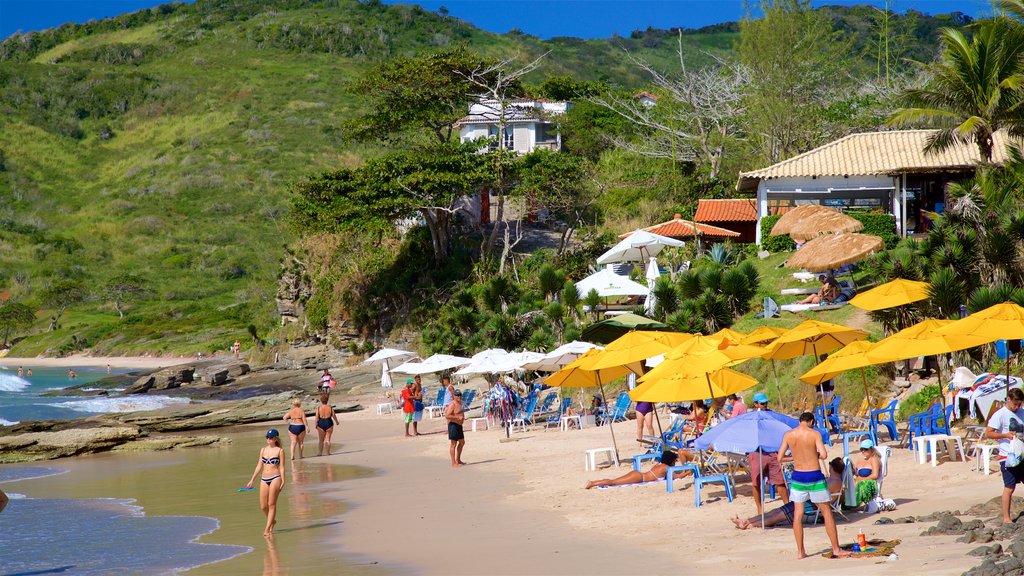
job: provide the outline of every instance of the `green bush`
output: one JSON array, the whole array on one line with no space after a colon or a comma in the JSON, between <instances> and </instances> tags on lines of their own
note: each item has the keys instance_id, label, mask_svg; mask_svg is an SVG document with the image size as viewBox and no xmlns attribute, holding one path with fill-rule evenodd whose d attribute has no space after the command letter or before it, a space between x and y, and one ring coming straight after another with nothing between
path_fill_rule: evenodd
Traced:
<instances>
[{"instance_id":1,"label":"green bush","mask_svg":"<svg viewBox=\"0 0 1024 576\"><path fill-rule=\"evenodd\" d=\"M937 385L926 386L916 393L911 395L900 403L897 415L897 419L905 421L912 415L924 412L939 399L940 390Z\"/></svg>"},{"instance_id":2,"label":"green bush","mask_svg":"<svg viewBox=\"0 0 1024 576\"><path fill-rule=\"evenodd\" d=\"M774 236L770 235L770 231L780 217L780 214L763 217L760 223L761 229L761 249L773 253L789 251L795 249L795 244L791 238L787 235L778 235Z\"/></svg>"},{"instance_id":3,"label":"green bush","mask_svg":"<svg viewBox=\"0 0 1024 576\"><path fill-rule=\"evenodd\" d=\"M900 239L896 232L896 221L895 216L888 214L873 213L849 211L847 215L861 222L865 226L860 233L881 237L885 244L886 249L892 249Z\"/></svg>"}]
</instances>

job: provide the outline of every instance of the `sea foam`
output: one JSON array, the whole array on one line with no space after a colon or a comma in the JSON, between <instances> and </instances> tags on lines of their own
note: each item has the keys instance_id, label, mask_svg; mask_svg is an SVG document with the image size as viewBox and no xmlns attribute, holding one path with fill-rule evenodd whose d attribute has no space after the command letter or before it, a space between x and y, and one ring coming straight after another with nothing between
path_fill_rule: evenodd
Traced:
<instances>
[{"instance_id":1,"label":"sea foam","mask_svg":"<svg viewBox=\"0 0 1024 576\"><path fill-rule=\"evenodd\" d=\"M0 426L11 426L15 425L19 423L18 421L11 421L0 418Z\"/></svg>"},{"instance_id":2,"label":"sea foam","mask_svg":"<svg viewBox=\"0 0 1024 576\"><path fill-rule=\"evenodd\" d=\"M11 374L0 373L0 392L19 392L25 390L30 384L30 382L21 377Z\"/></svg>"},{"instance_id":3,"label":"sea foam","mask_svg":"<svg viewBox=\"0 0 1024 576\"><path fill-rule=\"evenodd\" d=\"M80 412L97 413L114 413L153 410L159 409L169 405L186 404L191 401L186 398L182 398L163 396L147 396L143 397L129 396L122 397L100 397L56 403L52 405Z\"/></svg>"}]
</instances>

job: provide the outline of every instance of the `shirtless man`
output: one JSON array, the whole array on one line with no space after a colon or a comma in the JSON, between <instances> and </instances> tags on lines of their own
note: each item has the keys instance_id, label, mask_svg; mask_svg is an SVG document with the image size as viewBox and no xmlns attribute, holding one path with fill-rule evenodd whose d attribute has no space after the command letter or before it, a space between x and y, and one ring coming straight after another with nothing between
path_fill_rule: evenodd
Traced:
<instances>
[{"instance_id":1,"label":"shirtless man","mask_svg":"<svg viewBox=\"0 0 1024 576\"><path fill-rule=\"evenodd\" d=\"M851 553L841 550L838 541L837 529L830 505L830 495L825 476L821 471L821 463L827 459L827 452L822 441L821 434L813 428L815 418L811 412L805 412L799 416L799 426L785 434L778 452L780 462L793 462L794 466L790 494L791 501L795 504L793 512L793 529L797 547L798 559L806 558L803 535L803 520L804 508L803 503L809 500L817 506L824 521L827 534L830 540L834 557L847 556Z\"/></svg>"},{"instance_id":2,"label":"shirtless man","mask_svg":"<svg viewBox=\"0 0 1024 576\"><path fill-rule=\"evenodd\" d=\"M463 448L465 443L463 425L465 414L462 405L462 391L455 390L453 396L453 400L445 409L444 416L448 422L448 435L451 442L450 449L450 455L453 469L459 467L465 464L461 459Z\"/></svg>"}]
</instances>

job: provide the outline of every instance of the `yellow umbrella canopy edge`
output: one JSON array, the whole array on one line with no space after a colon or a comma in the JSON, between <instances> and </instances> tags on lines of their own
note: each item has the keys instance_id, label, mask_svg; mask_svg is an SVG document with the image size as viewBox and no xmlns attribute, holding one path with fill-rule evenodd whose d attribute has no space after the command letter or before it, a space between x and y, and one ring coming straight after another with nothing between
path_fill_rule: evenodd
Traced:
<instances>
[{"instance_id":1,"label":"yellow umbrella canopy edge","mask_svg":"<svg viewBox=\"0 0 1024 576\"><path fill-rule=\"evenodd\" d=\"M620 365L602 369L594 369L593 365L600 358L604 351L592 349L558 371L545 378L543 382L549 386L566 388L573 387L598 387L609 381L628 375L631 371L627 366Z\"/></svg>"},{"instance_id":2,"label":"yellow umbrella canopy edge","mask_svg":"<svg viewBox=\"0 0 1024 576\"><path fill-rule=\"evenodd\" d=\"M884 242L878 237L864 234L852 233L845 233L817 237L807 242L788 259L784 266L791 268L805 269L811 272L823 272L861 261L884 248Z\"/></svg>"},{"instance_id":3,"label":"yellow umbrella canopy edge","mask_svg":"<svg viewBox=\"0 0 1024 576\"><path fill-rule=\"evenodd\" d=\"M643 383L630 392L630 397L635 401L664 402L674 402L700 400L708 398L722 397L749 389L757 385L757 380L747 375L727 368L708 373L680 375L676 377L653 380Z\"/></svg>"},{"instance_id":4,"label":"yellow umbrella canopy edge","mask_svg":"<svg viewBox=\"0 0 1024 576\"><path fill-rule=\"evenodd\" d=\"M838 376L850 370L885 362L884 360L874 361L865 354L877 344L862 340L852 342L837 351L802 375L800 376L800 380L808 384L817 385L825 381Z\"/></svg>"},{"instance_id":5,"label":"yellow umbrella canopy edge","mask_svg":"<svg viewBox=\"0 0 1024 576\"><path fill-rule=\"evenodd\" d=\"M722 368L739 364L747 360L763 356L765 348L754 346L747 346L737 345L702 351L667 359L637 381L642 382L664 378L670 378L680 375L702 374L715 371Z\"/></svg>"},{"instance_id":6,"label":"yellow umbrella canopy edge","mask_svg":"<svg viewBox=\"0 0 1024 576\"><path fill-rule=\"evenodd\" d=\"M604 352L600 357L596 358L591 366L592 369L603 369L618 366L632 366L637 374L643 374L642 362L649 358L666 353L681 344L694 337L692 334L684 333L634 331L628 333L606 346Z\"/></svg>"},{"instance_id":7,"label":"yellow umbrella canopy edge","mask_svg":"<svg viewBox=\"0 0 1024 576\"><path fill-rule=\"evenodd\" d=\"M789 331L788 329L770 326L761 326L750 333L738 343L745 345L766 345Z\"/></svg>"},{"instance_id":8,"label":"yellow umbrella canopy edge","mask_svg":"<svg viewBox=\"0 0 1024 576\"><path fill-rule=\"evenodd\" d=\"M928 283L902 279L895 279L859 294L850 300L849 304L865 310L876 311L908 304L927 299L930 285Z\"/></svg>"},{"instance_id":9,"label":"yellow umbrella canopy edge","mask_svg":"<svg viewBox=\"0 0 1024 576\"><path fill-rule=\"evenodd\" d=\"M1024 339L1024 308L1012 302L1003 302L972 314L934 331L933 335L944 336L966 336L979 338L991 342L1002 339Z\"/></svg>"},{"instance_id":10,"label":"yellow umbrella canopy edge","mask_svg":"<svg viewBox=\"0 0 1024 576\"><path fill-rule=\"evenodd\" d=\"M831 352L854 341L867 339L868 335L866 331L836 324L812 320L806 320L775 340L766 348L766 352L763 358L773 360L781 360L790 359L809 354L822 354Z\"/></svg>"}]
</instances>

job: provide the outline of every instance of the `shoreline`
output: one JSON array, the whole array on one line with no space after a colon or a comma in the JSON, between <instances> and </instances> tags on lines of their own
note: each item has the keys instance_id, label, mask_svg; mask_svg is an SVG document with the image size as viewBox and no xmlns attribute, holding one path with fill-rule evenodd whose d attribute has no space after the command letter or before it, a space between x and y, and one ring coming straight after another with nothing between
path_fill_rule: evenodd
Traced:
<instances>
[{"instance_id":1,"label":"shoreline","mask_svg":"<svg viewBox=\"0 0 1024 576\"><path fill-rule=\"evenodd\" d=\"M19 366L32 367L104 367L108 365L115 368L129 368L148 369L168 367L197 362L200 358L171 356L167 357L141 356L126 356L106 357L84 356L70 356L58 358L17 357L0 357L0 364L9 368L15 368Z\"/></svg>"}]
</instances>

